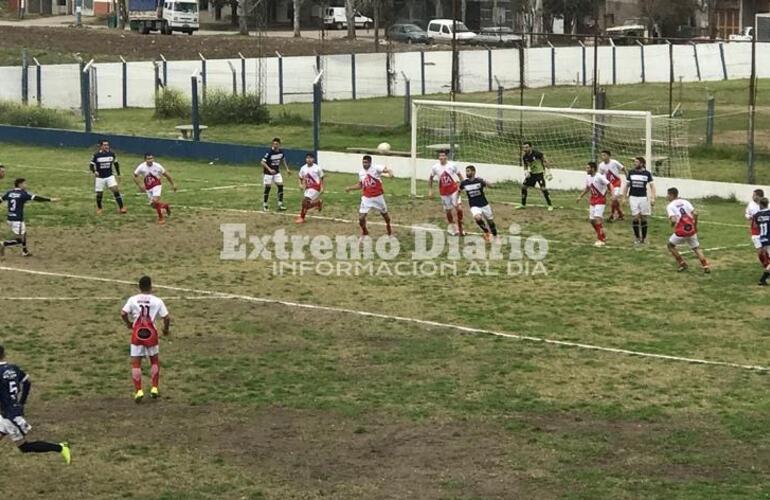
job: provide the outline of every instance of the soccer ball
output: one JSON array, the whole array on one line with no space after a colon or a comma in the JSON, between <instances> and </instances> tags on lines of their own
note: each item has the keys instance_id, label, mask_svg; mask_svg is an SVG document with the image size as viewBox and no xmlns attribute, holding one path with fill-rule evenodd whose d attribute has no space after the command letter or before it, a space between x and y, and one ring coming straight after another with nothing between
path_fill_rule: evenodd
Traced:
<instances>
[{"instance_id":1,"label":"soccer ball","mask_svg":"<svg viewBox=\"0 0 770 500\"><path fill-rule=\"evenodd\" d=\"M386 142L382 142L384 143L380 143L377 147L377 151L382 154L386 154L390 152L391 150L391 145Z\"/></svg>"}]
</instances>

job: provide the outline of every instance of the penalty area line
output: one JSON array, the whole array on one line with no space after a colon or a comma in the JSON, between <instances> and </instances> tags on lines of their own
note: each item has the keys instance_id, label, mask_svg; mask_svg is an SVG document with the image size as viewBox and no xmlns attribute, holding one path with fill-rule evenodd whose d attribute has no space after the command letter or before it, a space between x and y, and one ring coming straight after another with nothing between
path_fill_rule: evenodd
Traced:
<instances>
[{"instance_id":1,"label":"penalty area line","mask_svg":"<svg viewBox=\"0 0 770 500\"><path fill-rule=\"evenodd\" d=\"M386 320L419 325L467 333L485 335L562 347L659 360L701 365L727 367L755 371L770 371L770 367L725 361L701 359L616 348L548 338L538 337L440 322L332 306L326 306L258 297L253 296L167 285L154 284L154 288L206 296L210 298L233 299L252 303L281 305L285 307L320 311ZM65 278L78 280L120 284L135 286L135 282L111 278L27 269L4 266L0 266L0 271L14 272L42 276Z\"/></svg>"}]
</instances>

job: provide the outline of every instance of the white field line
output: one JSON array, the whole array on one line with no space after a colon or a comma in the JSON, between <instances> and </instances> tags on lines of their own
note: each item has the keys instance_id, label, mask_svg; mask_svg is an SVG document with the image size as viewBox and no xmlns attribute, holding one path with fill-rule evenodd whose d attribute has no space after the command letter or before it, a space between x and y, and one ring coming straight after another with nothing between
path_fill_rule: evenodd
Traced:
<instances>
[{"instance_id":1,"label":"white field line","mask_svg":"<svg viewBox=\"0 0 770 500\"><path fill-rule=\"evenodd\" d=\"M157 289L162 289L207 296L214 298L231 299L263 304L275 304L287 307L321 311L408 323L467 333L487 335L511 339L593 351L684 363L726 367L757 371L770 371L770 367L715 360L692 358L630 350L561 340L537 337L439 322L331 306L326 306L263 298L245 295L167 285L153 285ZM135 286L134 282L118 279L16 268L4 266L0 266L0 271L5 271L52 277L120 284Z\"/></svg>"},{"instance_id":2,"label":"white field line","mask_svg":"<svg viewBox=\"0 0 770 500\"><path fill-rule=\"evenodd\" d=\"M111 297L107 296L97 297L83 297L61 296L46 296L26 297L0 296L0 301L28 301L33 302L38 301L49 302L82 301L80 302L97 301L111 301L111 302L124 300L129 296L119 296ZM215 295L198 295L194 296L164 296L162 300L208 300L215 299L230 300L231 297Z\"/></svg>"}]
</instances>

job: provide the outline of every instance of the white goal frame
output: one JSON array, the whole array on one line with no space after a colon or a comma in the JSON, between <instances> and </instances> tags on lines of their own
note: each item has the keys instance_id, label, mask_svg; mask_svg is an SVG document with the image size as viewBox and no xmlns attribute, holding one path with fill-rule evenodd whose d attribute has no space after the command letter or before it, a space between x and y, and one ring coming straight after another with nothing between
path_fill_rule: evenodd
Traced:
<instances>
[{"instance_id":1,"label":"white goal frame","mask_svg":"<svg viewBox=\"0 0 770 500\"><path fill-rule=\"evenodd\" d=\"M411 129L411 154L410 158L411 168L411 196L417 196L417 174L418 126L419 110L421 105L438 106L449 108L484 109L494 109L525 112L544 112L557 114L591 116L594 122L597 116L639 117L645 121L645 135L644 139L645 157L649 163L653 156L653 114L649 111L635 111L592 109L560 108L551 107L504 105L480 103L432 100L412 100Z\"/></svg>"}]
</instances>

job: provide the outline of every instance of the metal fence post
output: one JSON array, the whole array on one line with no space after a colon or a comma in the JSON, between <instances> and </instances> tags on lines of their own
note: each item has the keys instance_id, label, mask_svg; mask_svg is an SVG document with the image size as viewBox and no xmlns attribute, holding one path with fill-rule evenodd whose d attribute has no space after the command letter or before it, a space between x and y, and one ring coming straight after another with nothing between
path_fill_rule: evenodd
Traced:
<instances>
[{"instance_id":1,"label":"metal fence post","mask_svg":"<svg viewBox=\"0 0 770 500\"><path fill-rule=\"evenodd\" d=\"M707 102L707 111L706 134L706 145L710 146L713 145L714 122L715 112L715 98L713 95L709 95Z\"/></svg>"},{"instance_id":2,"label":"metal fence post","mask_svg":"<svg viewBox=\"0 0 770 500\"><path fill-rule=\"evenodd\" d=\"M720 42L719 45L721 62L722 66L723 74L723 78L724 80L728 80L728 75L725 58L724 48L724 44Z\"/></svg>"},{"instance_id":3,"label":"metal fence post","mask_svg":"<svg viewBox=\"0 0 770 500\"><path fill-rule=\"evenodd\" d=\"M89 63L85 65L81 73L82 97L82 104L85 130L86 134L92 132L92 122L91 107L90 86L91 81L90 72L93 62L93 58Z\"/></svg>"},{"instance_id":4,"label":"metal fence post","mask_svg":"<svg viewBox=\"0 0 770 500\"><path fill-rule=\"evenodd\" d=\"M646 83L646 76L645 53L645 45L638 40L635 42L640 46L641 56L641 83Z\"/></svg>"},{"instance_id":5,"label":"metal fence post","mask_svg":"<svg viewBox=\"0 0 770 500\"><path fill-rule=\"evenodd\" d=\"M192 106L191 110L192 128L193 126L192 135L193 141L200 142L200 124L199 111L198 88L198 72L196 71L191 76L191 102Z\"/></svg>"},{"instance_id":6,"label":"metal fence post","mask_svg":"<svg viewBox=\"0 0 770 500\"><path fill-rule=\"evenodd\" d=\"M231 71L232 83L232 89L233 95L237 95L237 72L234 66L231 61L227 61L229 67Z\"/></svg>"},{"instance_id":7,"label":"metal fence post","mask_svg":"<svg viewBox=\"0 0 770 500\"><path fill-rule=\"evenodd\" d=\"M21 84L21 94L22 104L27 106L29 99L29 74L28 70L29 66L27 50L22 48L22 61Z\"/></svg>"},{"instance_id":8,"label":"metal fence post","mask_svg":"<svg viewBox=\"0 0 770 500\"><path fill-rule=\"evenodd\" d=\"M122 68L122 107L127 109L128 105L127 92L128 88L127 67L127 63L125 59L121 56L120 56Z\"/></svg>"},{"instance_id":9,"label":"metal fence post","mask_svg":"<svg viewBox=\"0 0 770 500\"><path fill-rule=\"evenodd\" d=\"M202 53L198 53L201 61L201 78L202 96L202 100L205 105L207 90L207 62L205 58Z\"/></svg>"},{"instance_id":10,"label":"metal fence post","mask_svg":"<svg viewBox=\"0 0 770 500\"><path fill-rule=\"evenodd\" d=\"M611 37L609 39L611 45L612 63L612 81L613 85L617 85L617 71L616 50L616 46Z\"/></svg>"},{"instance_id":11,"label":"metal fence post","mask_svg":"<svg viewBox=\"0 0 770 500\"><path fill-rule=\"evenodd\" d=\"M242 93L245 97L246 93L246 59L240 51L238 54L240 58L241 62L241 85Z\"/></svg>"},{"instance_id":12,"label":"metal fence post","mask_svg":"<svg viewBox=\"0 0 770 500\"><path fill-rule=\"evenodd\" d=\"M153 61L154 71L154 94L156 99L158 98L160 83L160 74L159 65L157 61Z\"/></svg>"},{"instance_id":13,"label":"metal fence post","mask_svg":"<svg viewBox=\"0 0 770 500\"><path fill-rule=\"evenodd\" d=\"M350 54L351 60L351 83L352 99L356 101L357 95L357 84L356 79L357 81L356 68L356 56L355 52Z\"/></svg>"},{"instance_id":14,"label":"metal fence post","mask_svg":"<svg viewBox=\"0 0 770 500\"><path fill-rule=\"evenodd\" d=\"M317 157L320 146L321 111L322 105L322 81L323 71L319 71L313 83L313 138L314 150Z\"/></svg>"},{"instance_id":15,"label":"metal fence post","mask_svg":"<svg viewBox=\"0 0 770 500\"><path fill-rule=\"evenodd\" d=\"M160 57L162 61L162 79L163 87L166 88L168 84L168 66L167 61L164 55L160 53Z\"/></svg>"},{"instance_id":16,"label":"metal fence post","mask_svg":"<svg viewBox=\"0 0 770 500\"><path fill-rule=\"evenodd\" d=\"M283 56L276 50L276 54L278 58L278 92L279 104L284 105L284 81L283 60Z\"/></svg>"},{"instance_id":17,"label":"metal fence post","mask_svg":"<svg viewBox=\"0 0 770 500\"><path fill-rule=\"evenodd\" d=\"M404 122L407 126L411 124L412 101L411 94L411 84L410 80L403 70L401 73L404 79L405 83L404 115Z\"/></svg>"},{"instance_id":18,"label":"metal fence post","mask_svg":"<svg viewBox=\"0 0 770 500\"><path fill-rule=\"evenodd\" d=\"M421 89L421 94L424 95L426 94L426 87L425 68L426 64L425 59L425 53L422 49L420 52L420 59Z\"/></svg>"},{"instance_id":19,"label":"metal fence post","mask_svg":"<svg viewBox=\"0 0 770 500\"><path fill-rule=\"evenodd\" d=\"M546 41L550 47L551 51L551 86L556 86L556 49L550 41Z\"/></svg>"},{"instance_id":20,"label":"metal fence post","mask_svg":"<svg viewBox=\"0 0 770 500\"><path fill-rule=\"evenodd\" d=\"M492 92L493 88L493 57L491 48L487 48L487 52L488 58L487 56L488 84L488 91Z\"/></svg>"},{"instance_id":21,"label":"metal fence post","mask_svg":"<svg viewBox=\"0 0 770 500\"><path fill-rule=\"evenodd\" d=\"M37 59L33 57L33 61L36 66L36 99L38 107L42 107L42 66Z\"/></svg>"},{"instance_id":22,"label":"metal fence post","mask_svg":"<svg viewBox=\"0 0 770 500\"><path fill-rule=\"evenodd\" d=\"M495 75L495 80L497 84L497 103L499 106L503 105L504 92L504 88L499 80ZM503 115L502 108L498 106L497 113L497 120L496 124L497 132L499 135L503 134Z\"/></svg>"},{"instance_id":23,"label":"metal fence post","mask_svg":"<svg viewBox=\"0 0 770 500\"><path fill-rule=\"evenodd\" d=\"M587 76L586 71L587 73L586 54L586 47L582 41L578 41L581 48L582 70L582 85L585 86L587 85Z\"/></svg>"},{"instance_id":24,"label":"metal fence post","mask_svg":"<svg viewBox=\"0 0 770 500\"><path fill-rule=\"evenodd\" d=\"M694 58L695 62L698 81L702 81L698 53L697 48L697 44L693 43L691 43L693 50Z\"/></svg>"}]
</instances>

